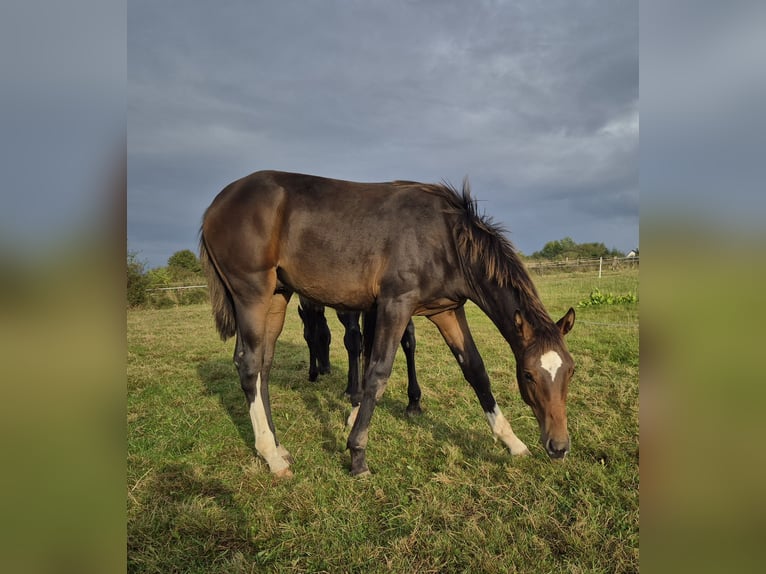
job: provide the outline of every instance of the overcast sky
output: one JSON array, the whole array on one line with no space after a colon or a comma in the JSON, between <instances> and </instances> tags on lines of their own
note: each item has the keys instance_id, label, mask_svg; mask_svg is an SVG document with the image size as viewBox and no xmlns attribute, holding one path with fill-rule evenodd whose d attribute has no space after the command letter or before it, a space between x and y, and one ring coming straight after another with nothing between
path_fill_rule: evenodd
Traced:
<instances>
[{"instance_id":1,"label":"overcast sky","mask_svg":"<svg viewBox=\"0 0 766 574\"><path fill-rule=\"evenodd\" d=\"M360 181L403 179L459 184L466 175L482 209L509 230L509 238L526 255L542 248L545 242L569 236L578 242L598 241L626 252L639 245L639 109L638 3L634 1L575 2L433 1L230 1L219 3L131 0L128 11L128 246L152 267L165 265L169 256L179 249L197 249L197 233L203 211L225 184L259 169L278 169Z\"/></svg>"}]
</instances>

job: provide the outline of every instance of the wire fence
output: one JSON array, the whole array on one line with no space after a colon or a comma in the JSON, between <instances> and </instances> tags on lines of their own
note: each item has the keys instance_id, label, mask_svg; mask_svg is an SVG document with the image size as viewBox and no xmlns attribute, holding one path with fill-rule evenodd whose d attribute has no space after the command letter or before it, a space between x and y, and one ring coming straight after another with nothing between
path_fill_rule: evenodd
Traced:
<instances>
[{"instance_id":1,"label":"wire fence","mask_svg":"<svg viewBox=\"0 0 766 574\"><path fill-rule=\"evenodd\" d=\"M526 261L526 268L538 274L549 273L568 273L598 271L602 276L606 273L623 271L627 269L639 269L639 256L632 257L593 258L581 259L566 259L559 261ZM196 285L177 285L149 288L146 292L155 292L194 289L207 289L206 283ZM573 275L571 279L577 279Z\"/></svg>"},{"instance_id":2,"label":"wire fence","mask_svg":"<svg viewBox=\"0 0 766 574\"><path fill-rule=\"evenodd\" d=\"M623 257L576 259L566 259L559 261L526 261L526 267L534 274L541 275L549 273L559 273L563 272L576 273L584 273L595 271L602 277L605 273L621 272L627 270L638 269L639 265L639 256Z\"/></svg>"},{"instance_id":3,"label":"wire fence","mask_svg":"<svg viewBox=\"0 0 766 574\"><path fill-rule=\"evenodd\" d=\"M633 329L639 329L639 323L635 322L620 322L616 323L608 322L597 322L585 320L578 320L578 324L597 326L604 327L613 327Z\"/></svg>"},{"instance_id":4,"label":"wire fence","mask_svg":"<svg viewBox=\"0 0 766 574\"><path fill-rule=\"evenodd\" d=\"M571 306L575 308L578 314L577 322L599 330L615 328L621 330L638 331L639 265L633 258L619 258L616 265L612 266L613 260L584 260L540 265L536 267L528 266L545 306L553 313L561 313Z\"/></svg>"},{"instance_id":5,"label":"wire fence","mask_svg":"<svg viewBox=\"0 0 766 574\"><path fill-rule=\"evenodd\" d=\"M147 292L153 292L170 291L190 289L195 289L202 288L207 289L208 286L203 284L204 285L187 285L173 286L153 288L147 289Z\"/></svg>"},{"instance_id":6,"label":"wire fence","mask_svg":"<svg viewBox=\"0 0 766 574\"><path fill-rule=\"evenodd\" d=\"M639 256L634 257L582 259L557 261L553 262L527 261L526 266L533 276L546 306L565 309L571 306L575 307L596 290L605 293L623 294L628 293L638 294L639 276ZM194 284L192 285L169 285L147 289L151 306L163 307L207 301L207 284ZM637 314L626 308L624 314L611 310L603 321L578 318L578 323L595 327L639 329Z\"/></svg>"}]
</instances>

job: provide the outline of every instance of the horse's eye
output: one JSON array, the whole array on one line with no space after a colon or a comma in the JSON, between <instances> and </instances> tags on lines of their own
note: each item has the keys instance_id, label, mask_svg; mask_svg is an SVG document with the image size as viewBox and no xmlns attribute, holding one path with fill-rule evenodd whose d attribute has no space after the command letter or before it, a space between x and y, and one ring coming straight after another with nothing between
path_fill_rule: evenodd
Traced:
<instances>
[{"instance_id":1,"label":"horse's eye","mask_svg":"<svg viewBox=\"0 0 766 574\"><path fill-rule=\"evenodd\" d=\"M525 372L524 375L524 377L527 383L534 384L535 382L535 380L533 376L530 372Z\"/></svg>"}]
</instances>

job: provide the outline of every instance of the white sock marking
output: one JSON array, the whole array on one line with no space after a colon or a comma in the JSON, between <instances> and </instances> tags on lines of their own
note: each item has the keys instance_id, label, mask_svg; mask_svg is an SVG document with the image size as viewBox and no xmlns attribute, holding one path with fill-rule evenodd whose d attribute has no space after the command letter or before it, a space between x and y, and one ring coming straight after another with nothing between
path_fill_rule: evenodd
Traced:
<instances>
[{"instance_id":1,"label":"white sock marking","mask_svg":"<svg viewBox=\"0 0 766 574\"><path fill-rule=\"evenodd\" d=\"M259 372L256 383L256 396L254 401L250 405L249 412L255 436L255 443L256 451L262 456L269 466L272 473L276 473L289 467L289 463L282 457L277 447L275 437L268 425L268 420L262 398L261 387L261 376Z\"/></svg>"},{"instance_id":2,"label":"white sock marking","mask_svg":"<svg viewBox=\"0 0 766 574\"><path fill-rule=\"evenodd\" d=\"M541 356L540 361L541 367L549 372L551 376L551 380L555 382L556 373L562 364L562 360L560 356L556 351L551 350Z\"/></svg>"},{"instance_id":3,"label":"white sock marking","mask_svg":"<svg viewBox=\"0 0 766 574\"><path fill-rule=\"evenodd\" d=\"M528 450L527 446L516 436L507 420L502 413L496 404L493 411L486 413L487 418L492 431L496 438L500 438L510 450L512 455L527 454Z\"/></svg>"}]
</instances>

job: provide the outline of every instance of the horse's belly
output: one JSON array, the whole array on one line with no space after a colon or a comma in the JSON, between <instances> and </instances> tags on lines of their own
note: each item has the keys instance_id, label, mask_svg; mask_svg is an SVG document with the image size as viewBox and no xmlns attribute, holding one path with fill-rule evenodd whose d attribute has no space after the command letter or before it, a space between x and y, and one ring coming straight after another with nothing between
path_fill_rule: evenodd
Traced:
<instances>
[{"instance_id":1,"label":"horse's belly","mask_svg":"<svg viewBox=\"0 0 766 574\"><path fill-rule=\"evenodd\" d=\"M297 269L291 269L287 267L279 267L277 271L280 281L296 292L315 301L324 305L343 310L365 310L370 308L374 305L379 289L373 277L363 269L352 269L336 268L312 269L310 264Z\"/></svg>"}]
</instances>

